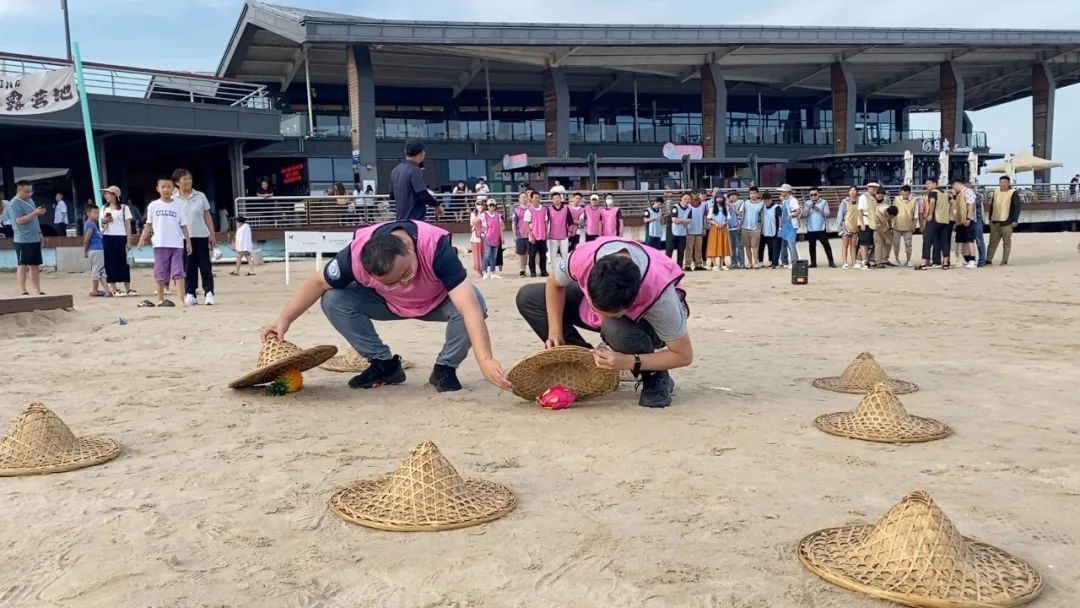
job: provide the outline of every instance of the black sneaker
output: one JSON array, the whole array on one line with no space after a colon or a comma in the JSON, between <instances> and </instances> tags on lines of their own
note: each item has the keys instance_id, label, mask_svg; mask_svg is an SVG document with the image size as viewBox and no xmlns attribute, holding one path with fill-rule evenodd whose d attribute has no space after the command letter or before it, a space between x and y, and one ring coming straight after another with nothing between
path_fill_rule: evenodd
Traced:
<instances>
[{"instance_id":1,"label":"black sneaker","mask_svg":"<svg viewBox=\"0 0 1080 608\"><path fill-rule=\"evenodd\" d=\"M541 272L539 276L545 278L549 276L549 274L545 271L546 272Z\"/></svg>"},{"instance_id":2,"label":"black sneaker","mask_svg":"<svg viewBox=\"0 0 1080 608\"><path fill-rule=\"evenodd\" d=\"M434 386L437 392L452 392L461 390L462 386L459 381L456 375L456 369L445 365L436 364L429 379L429 383Z\"/></svg>"},{"instance_id":3,"label":"black sneaker","mask_svg":"<svg viewBox=\"0 0 1080 608\"><path fill-rule=\"evenodd\" d=\"M526 272L523 270L521 270L519 274L519 277L523 278L526 276Z\"/></svg>"},{"instance_id":4,"label":"black sneaker","mask_svg":"<svg viewBox=\"0 0 1080 608\"><path fill-rule=\"evenodd\" d=\"M350 387L356 389L360 388L367 389L392 384L400 384L405 382L406 376L401 365L401 360L399 356L394 356L389 360L371 359L368 369L362 373L353 377L348 383Z\"/></svg>"},{"instance_id":5,"label":"black sneaker","mask_svg":"<svg viewBox=\"0 0 1080 608\"><path fill-rule=\"evenodd\" d=\"M642 389L639 399L639 405L644 407L659 408L668 407L671 403L671 397L674 386L671 376L666 370L661 372L644 372L641 376Z\"/></svg>"}]
</instances>

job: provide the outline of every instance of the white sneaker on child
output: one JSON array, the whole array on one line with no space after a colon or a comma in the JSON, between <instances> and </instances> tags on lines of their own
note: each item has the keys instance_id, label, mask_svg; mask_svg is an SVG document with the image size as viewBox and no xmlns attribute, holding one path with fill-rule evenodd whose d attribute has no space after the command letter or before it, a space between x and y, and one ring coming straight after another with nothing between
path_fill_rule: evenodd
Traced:
<instances>
[{"instance_id":1,"label":"white sneaker on child","mask_svg":"<svg viewBox=\"0 0 1080 608\"><path fill-rule=\"evenodd\" d=\"M206 305L215 305L215 298L213 292L206 292L204 300Z\"/></svg>"},{"instance_id":2,"label":"white sneaker on child","mask_svg":"<svg viewBox=\"0 0 1080 608\"><path fill-rule=\"evenodd\" d=\"M197 305L197 301L195 296L186 293L184 300L184 304L187 306L192 306Z\"/></svg>"}]
</instances>

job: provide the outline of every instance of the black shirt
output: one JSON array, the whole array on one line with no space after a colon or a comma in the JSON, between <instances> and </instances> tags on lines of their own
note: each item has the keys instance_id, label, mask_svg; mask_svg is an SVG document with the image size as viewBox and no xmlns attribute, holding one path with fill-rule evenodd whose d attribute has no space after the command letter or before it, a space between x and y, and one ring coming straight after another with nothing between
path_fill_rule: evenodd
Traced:
<instances>
[{"instance_id":1,"label":"black shirt","mask_svg":"<svg viewBox=\"0 0 1080 608\"><path fill-rule=\"evenodd\" d=\"M264 195L268 195L273 196L274 192L272 188L268 187L264 188L260 185L256 190L256 195L260 196Z\"/></svg>"},{"instance_id":2,"label":"black shirt","mask_svg":"<svg viewBox=\"0 0 1080 608\"><path fill-rule=\"evenodd\" d=\"M421 167L414 161L406 159L392 170L390 177L390 191L396 205L396 217L397 221L408 220L424 220L428 206L437 206L438 202L431 195L424 180Z\"/></svg>"},{"instance_id":3,"label":"black shirt","mask_svg":"<svg viewBox=\"0 0 1080 608\"><path fill-rule=\"evenodd\" d=\"M432 263L432 269L449 293L467 279L467 273L451 243L449 234L438 241ZM333 288L345 288L356 281L352 268L351 246L343 249L323 268L324 280ZM417 237L417 225L411 221L399 221L386 224L375 230L376 235L402 229L412 238L414 245Z\"/></svg>"}]
</instances>

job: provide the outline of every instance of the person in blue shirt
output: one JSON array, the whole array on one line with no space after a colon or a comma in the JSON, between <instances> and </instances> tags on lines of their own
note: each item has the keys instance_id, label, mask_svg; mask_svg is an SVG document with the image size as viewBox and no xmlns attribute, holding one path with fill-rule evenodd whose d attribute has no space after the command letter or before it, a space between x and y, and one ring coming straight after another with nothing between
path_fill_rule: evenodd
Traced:
<instances>
[{"instance_id":1,"label":"person in blue shirt","mask_svg":"<svg viewBox=\"0 0 1080 608\"><path fill-rule=\"evenodd\" d=\"M688 229L691 222L691 210L690 203L693 196L688 192L683 192L677 205L672 209L670 217L672 246L678 264L680 268L684 268L684 262L689 262L685 258Z\"/></svg>"},{"instance_id":2,"label":"person in blue shirt","mask_svg":"<svg viewBox=\"0 0 1080 608\"><path fill-rule=\"evenodd\" d=\"M664 226L662 222L662 217L663 213L661 209L663 198L658 196L652 202L650 207L646 209L644 213L645 233L646 233L645 244L648 246L658 250L662 248L662 238L664 234Z\"/></svg>"},{"instance_id":3,"label":"person in blue shirt","mask_svg":"<svg viewBox=\"0 0 1080 608\"><path fill-rule=\"evenodd\" d=\"M742 227L741 238L746 254L746 263L750 269L761 268L759 248L761 240L761 228L764 203L759 200L759 192L757 186L752 186L749 190L749 200L743 201L738 216Z\"/></svg>"},{"instance_id":4,"label":"person in blue shirt","mask_svg":"<svg viewBox=\"0 0 1080 608\"><path fill-rule=\"evenodd\" d=\"M706 218L709 208L704 199L704 193L700 193L698 197L690 202L690 222L687 226L686 262L685 271L704 271L704 236L706 228Z\"/></svg>"},{"instance_id":5,"label":"person in blue shirt","mask_svg":"<svg viewBox=\"0 0 1080 608\"><path fill-rule=\"evenodd\" d=\"M47 212L44 206L37 206L33 201L33 190L31 182L20 179L16 184L16 196L9 201L5 211L7 222L12 226L17 268L17 282L21 295L31 295L27 290L27 278L33 291L36 295L44 295L40 288L40 267L43 263L41 243L42 237L39 218Z\"/></svg>"},{"instance_id":6,"label":"person in blue shirt","mask_svg":"<svg viewBox=\"0 0 1080 608\"><path fill-rule=\"evenodd\" d=\"M83 235L84 257L89 260L92 285L89 295L93 297L110 297L114 295L108 286L104 260L103 239L98 221L100 213L99 207L89 205L85 210L85 221L83 225ZM104 286L104 290L99 289Z\"/></svg>"},{"instance_id":7,"label":"person in blue shirt","mask_svg":"<svg viewBox=\"0 0 1080 608\"><path fill-rule=\"evenodd\" d=\"M792 187L788 184L783 184L780 188L780 204L782 211L782 221L778 228L778 233L781 238L780 247L780 260L786 269L792 264L800 259L797 246L797 237L801 204L793 192Z\"/></svg>"},{"instance_id":8,"label":"person in blue shirt","mask_svg":"<svg viewBox=\"0 0 1080 608\"><path fill-rule=\"evenodd\" d=\"M732 251L730 267L734 269L745 268L745 257L741 239L741 225L742 202L738 197L738 191L732 190L727 193L726 207L727 224Z\"/></svg>"},{"instance_id":9,"label":"person in blue shirt","mask_svg":"<svg viewBox=\"0 0 1080 608\"><path fill-rule=\"evenodd\" d=\"M770 263L769 268L775 269L779 267L781 242L780 229L783 216L782 205L777 204L767 191L763 195L764 208L762 215L761 242L758 249L758 256L764 259L765 248L767 248Z\"/></svg>"},{"instance_id":10,"label":"person in blue shirt","mask_svg":"<svg viewBox=\"0 0 1080 608\"><path fill-rule=\"evenodd\" d=\"M802 204L801 216L806 220L806 234L810 252L810 268L817 268L817 242L822 243L830 268L835 268L833 253L827 235L827 220L830 209L827 201L820 197L819 191L816 187L810 189L808 199Z\"/></svg>"}]
</instances>

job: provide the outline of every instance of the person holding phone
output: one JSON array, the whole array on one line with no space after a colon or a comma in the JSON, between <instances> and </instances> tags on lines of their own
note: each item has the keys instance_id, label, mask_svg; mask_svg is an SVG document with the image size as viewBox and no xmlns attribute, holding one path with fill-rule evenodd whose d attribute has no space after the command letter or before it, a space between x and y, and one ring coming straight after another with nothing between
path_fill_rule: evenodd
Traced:
<instances>
[{"instance_id":1,"label":"person holding phone","mask_svg":"<svg viewBox=\"0 0 1080 608\"><path fill-rule=\"evenodd\" d=\"M128 205L123 203L121 191L116 185L104 189L105 204L101 217L105 272L108 286L118 297L133 296L138 293L130 287L130 269L127 259L127 254L133 232L133 215Z\"/></svg>"},{"instance_id":2,"label":"person holding phone","mask_svg":"<svg viewBox=\"0 0 1080 608\"><path fill-rule=\"evenodd\" d=\"M40 217L46 213L46 207L34 205L32 183L26 180L19 180L16 184L16 196L9 201L5 212L8 223L13 226L13 238L17 264L17 283L21 295L31 295L27 288L27 281L29 278L30 288L36 295L44 295L40 288L40 268L42 260Z\"/></svg>"}]
</instances>

